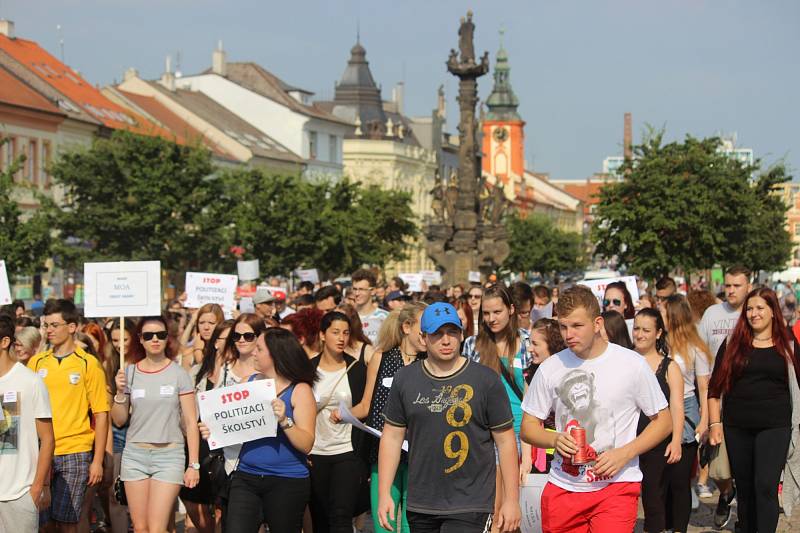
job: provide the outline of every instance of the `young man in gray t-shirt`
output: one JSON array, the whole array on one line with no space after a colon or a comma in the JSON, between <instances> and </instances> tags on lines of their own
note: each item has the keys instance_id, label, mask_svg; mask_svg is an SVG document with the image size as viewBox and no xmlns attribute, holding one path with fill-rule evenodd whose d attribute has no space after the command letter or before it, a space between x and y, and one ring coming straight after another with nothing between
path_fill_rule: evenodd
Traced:
<instances>
[{"instance_id":1,"label":"young man in gray t-shirt","mask_svg":"<svg viewBox=\"0 0 800 533\"><path fill-rule=\"evenodd\" d=\"M421 328L428 350L426 359L402 368L396 373L383 414L386 422L381 440L379 455L379 494L378 515L381 526L389 530L389 521L394 519L395 505L391 497L392 484L396 475L403 439L409 438L407 516L411 530L428 532L455 531L466 533L489 531L494 510L496 466L494 448L497 447L503 482L504 498L496 519L500 531L516 531L520 522L518 459L511 409L504 386L494 371L460 356L459 351L463 328L453 305L439 302L427 307L421 318Z\"/></svg>"}]
</instances>

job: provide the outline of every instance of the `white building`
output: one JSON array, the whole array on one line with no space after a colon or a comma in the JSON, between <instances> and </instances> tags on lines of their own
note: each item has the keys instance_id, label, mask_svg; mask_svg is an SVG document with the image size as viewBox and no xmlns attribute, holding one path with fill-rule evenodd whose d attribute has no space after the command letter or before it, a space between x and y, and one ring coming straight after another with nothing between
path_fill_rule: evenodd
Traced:
<instances>
[{"instance_id":1,"label":"white building","mask_svg":"<svg viewBox=\"0 0 800 533\"><path fill-rule=\"evenodd\" d=\"M257 128L303 159L306 165L305 176L337 178L342 177L343 163L342 150L344 137L355 129L351 123L319 108L311 102L311 92L289 85L259 65L251 62L237 63L228 63L221 45L213 54L212 68L200 74L175 78L176 88L202 92Z\"/></svg>"}]
</instances>

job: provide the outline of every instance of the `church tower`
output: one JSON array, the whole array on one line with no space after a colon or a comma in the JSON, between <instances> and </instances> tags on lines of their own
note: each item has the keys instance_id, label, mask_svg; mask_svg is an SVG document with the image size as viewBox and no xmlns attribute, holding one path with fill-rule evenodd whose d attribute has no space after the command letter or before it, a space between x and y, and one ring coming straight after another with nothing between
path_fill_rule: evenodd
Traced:
<instances>
[{"instance_id":1,"label":"church tower","mask_svg":"<svg viewBox=\"0 0 800 533\"><path fill-rule=\"evenodd\" d=\"M488 110L482 124L483 142L483 171L495 176L505 184L514 183L513 176L521 177L524 173L524 123L517 111L519 102L510 85L510 69L507 52L502 45L503 31L501 30L501 39L500 48L497 53L494 75L494 87L485 104Z\"/></svg>"}]
</instances>

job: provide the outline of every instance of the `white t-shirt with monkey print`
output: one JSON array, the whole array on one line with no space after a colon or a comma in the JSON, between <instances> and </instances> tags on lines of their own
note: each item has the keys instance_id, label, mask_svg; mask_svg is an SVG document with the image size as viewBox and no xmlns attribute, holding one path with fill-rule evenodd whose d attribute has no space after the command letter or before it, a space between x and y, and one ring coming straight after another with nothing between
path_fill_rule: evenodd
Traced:
<instances>
[{"instance_id":1,"label":"white t-shirt with monkey print","mask_svg":"<svg viewBox=\"0 0 800 533\"><path fill-rule=\"evenodd\" d=\"M594 459L604 451L624 446L635 439L640 412L652 417L668 405L654 374L640 354L609 342L606 352L594 359L584 360L578 357L569 349L563 350L544 361L538 369L523 400L522 407L526 413L543 420L554 411L557 432L568 432L569 428L578 425L586 430L587 454L591 460L587 464L575 465L555 452L548 481L565 490L575 492L590 492L599 490L614 482L639 482L643 478L636 458L630 461L614 477L601 479L594 472Z\"/></svg>"}]
</instances>

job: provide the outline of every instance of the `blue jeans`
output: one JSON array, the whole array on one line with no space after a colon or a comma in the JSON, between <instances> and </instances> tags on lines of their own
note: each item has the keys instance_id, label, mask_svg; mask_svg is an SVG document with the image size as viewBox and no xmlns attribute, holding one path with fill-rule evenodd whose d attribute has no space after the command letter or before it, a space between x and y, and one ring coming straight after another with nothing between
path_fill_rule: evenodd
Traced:
<instances>
[{"instance_id":1,"label":"blue jeans","mask_svg":"<svg viewBox=\"0 0 800 533\"><path fill-rule=\"evenodd\" d=\"M695 443L695 430L700 420L699 404L696 396L693 394L690 396L684 398L684 425L681 444L688 444Z\"/></svg>"}]
</instances>

